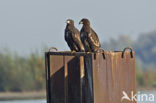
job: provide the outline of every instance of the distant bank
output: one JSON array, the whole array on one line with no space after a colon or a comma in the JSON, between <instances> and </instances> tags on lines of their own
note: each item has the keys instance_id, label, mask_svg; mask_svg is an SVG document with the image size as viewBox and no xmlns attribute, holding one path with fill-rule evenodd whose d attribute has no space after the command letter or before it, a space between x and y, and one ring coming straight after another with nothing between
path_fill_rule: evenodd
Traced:
<instances>
[{"instance_id":1,"label":"distant bank","mask_svg":"<svg viewBox=\"0 0 156 103\"><path fill-rule=\"evenodd\" d=\"M34 99L45 99L46 97L46 92L44 91L40 92L0 92L0 101L13 100L19 100Z\"/></svg>"}]
</instances>

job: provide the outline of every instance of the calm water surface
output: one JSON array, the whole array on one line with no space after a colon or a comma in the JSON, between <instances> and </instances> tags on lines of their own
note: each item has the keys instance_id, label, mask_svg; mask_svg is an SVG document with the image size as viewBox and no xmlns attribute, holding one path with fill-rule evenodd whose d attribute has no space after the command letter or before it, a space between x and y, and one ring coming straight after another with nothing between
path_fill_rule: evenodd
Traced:
<instances>
[{"instance_id":1,"label":"calm water surface","mask_svg":"<svg viewBox=\"0 0 156 103\"><path fill-rule=\"evenodd\" d=\"M46 100L24 100L20 101L16 100L18 101L0 101L0 103L46 103Z\"/></svg>"},{"instance_id":2,"label":"calm water surface","mask_svg":"<svg viewBox=\"0 0 156 103\"><path fill-rule=\"evenodd\" d=\"M0 101L0 103L46 103L46 100L44 99L42 100L25 100L19 101L21 100L17 101L19 100L15 101ZM145 101L147 102L143 101L145 102L141 101L136 103L156 103L156 96L156 92L144 92L142 93L152 94L150 93L154 94L155 99L154 97L154 99L155 101L151 102L147 101L149 102Z\"/></svg>"}]
</instances>

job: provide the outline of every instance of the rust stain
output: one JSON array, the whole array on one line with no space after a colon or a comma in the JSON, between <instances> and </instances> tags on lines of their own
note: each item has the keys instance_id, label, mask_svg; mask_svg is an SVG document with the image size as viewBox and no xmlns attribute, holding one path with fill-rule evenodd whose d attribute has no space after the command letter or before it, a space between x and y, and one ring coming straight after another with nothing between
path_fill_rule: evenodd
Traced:
<instances>
[{"instance_id":1,"label":"rust stain","mask_svg":"<svg viewBox=\"0 0 156 103\"><path fill-rule=\"evenodd\" d=\"M103 59L103 57L101 53L96 53L96 60L94 57L94 53L89 54L83 53L77 53L73 54L69 52L65 52L61 51L63 52L50 52L50 63L46 63L47 87L47 95L48 103L123 103L121 102L122 92L123 90L129 93L133 90L135 94L136 93L135 60L135 53L131 51L131 53L124 51L124 53L121 51L115 52L109 51L105 51L105 59ZM85 61L84 56L88 55L89 59ZM122 101L125 103L135 103L137 102ZM89 69L87 73L85 73L85 69ZM51 69L49 74L47 69ZM87 67L85 67L85 62L87 65ZM50 67L48 68L48 64L50 64ZM45 62L48 62L47 58ZM50 79L49 77L48 79L49 75L50 74ZM124 55L123 57L122 59L122 55ZM89 77L86 76L89 75Z\"/></svg>"},{"instance_id":2,"label":"rust stain","mask_svg":"<svg viewBox=\"0 0 156 103\"><path fill-rule=\"evenodd\" d=\"M84 67L84 57L82 56L80 56L80 77L83 78L84 78L85 74Z\"/></svg>"}]
</instances>

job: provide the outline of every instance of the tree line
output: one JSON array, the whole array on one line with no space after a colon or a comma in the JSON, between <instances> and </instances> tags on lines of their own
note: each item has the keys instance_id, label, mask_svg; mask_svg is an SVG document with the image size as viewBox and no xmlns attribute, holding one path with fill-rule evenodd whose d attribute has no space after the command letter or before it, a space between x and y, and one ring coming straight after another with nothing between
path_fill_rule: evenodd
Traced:
<instances>
[{"instance_id":1,"label":"tree line","mask_svg":"<svg viewBox=\"0 0 156 103\"><path fill-rule=\"evenodd\" d=\"M13 53L9 50L5 50L5 52L1 50L0 53L0 92L5 92L12 91L10 92L17 91L15 92L30 91L36 91L45 90L46 85L45 78L44 56L39 53L36 51L31 53L27 56L23 56L16 54L18 53ZM112 38L109 42L104 42L102 43L102 47L106 50L123 50L123 48L128 46L132 46L136 53L136 71L137 87L139 88L143 88L147 87L152 88L156 88L156 60L156 31L140 35L137 40L133 40L128 36L122 35L117 39Z\"/></svg>"},{"instance_id":2,"label":"tree line","mask_svg":"<svg viewBox=\"0 0 156 103\"><path fill-rule=\"evenodd\" d=\"M45 89L45 76L44 63L44 59L39 53L35 52L31 53L28 57L20 56L15 53L16 54L12 54L10 51L6 51L4 52L0 52L0 92L13 91L19 92L24 91L36 91Z\"/></svg>"},{"instance_id":3,"label":"tree line","mask_svg":"<svg viewBox=\"0 0 156 103\"><path fill-rule=\"evenodd\" d=\"M129 37L131 36L124 35L118 36L120 37L116 39L112 38L111 38L109 42L103 42L101 46L107 50L120 50L122 51L125 47L130 46L134 49L136 58L136 69L137 87L140 88L156 88L156 55L156 31L155 31L147 33L141 34L140 34L137 40L133 40Z\"/></svg>"}]
</instances>

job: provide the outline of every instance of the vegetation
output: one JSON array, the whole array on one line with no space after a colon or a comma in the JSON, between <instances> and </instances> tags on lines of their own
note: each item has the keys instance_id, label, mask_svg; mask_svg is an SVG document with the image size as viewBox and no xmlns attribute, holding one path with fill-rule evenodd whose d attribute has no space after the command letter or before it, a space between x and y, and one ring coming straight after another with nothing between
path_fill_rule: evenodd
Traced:
<instances>
[{"instance_id":1,"label":"vegetation","mask_svg":"<svg viewBox=\"0 0 156 103\"><path fill-rule=\"evenodd\" d=\"M45 90L45 78L44 61L44 57L42 56L37 52L32 52L28 57L22 56L19 55L15 53L13 55L13 53L6 49L5 52L2 49L0 52L0 92L10 92L17 91L15 92L32 91L36 91ZM131 40L128 36L121 36L117 39L111 39L110 42L103 42L102 44L103 48L104 48L108 50L123 50L124 47L128 46L132 46L136 52L136 71L137 87L140 88L156 88L156 44L156 32L150 32L152 33L144 34L140 35L136 41Z\"/></svg>"},{"instance_id":2,"label":"vegetation","mask_svg":"<svg viewBox=\"0 0 156 103\"><path fill-rule=\"evenodd\" d=\"M122 35L117 39L111 39L110 42L104 42L102 43L102 47L108 50L124 50L122 49L128 46L132 46L135 51L136 55L136 71L137 87L140 88L156 88L156 31L153 31L153 32L142 34L138 37L138 39L134 41L128 36Z\"/></svg>"},{"instance_id":3,"label":"vegetation","mask_svg":"<svg viewBox=\"0 0 156 103\"><path fill-rule=\"evenodd\" d=\"M113 39L113 38L108 42L104 42L102 43L102 47L108 50L124 50L122 49L128 46L134 47L132 48L134 49L136 53L136 59L138 64L139 62L139 66L141 62L143 65L142 69L144 69L150 67L155 68L156 64L156 31L153 32L142 34L140 35L137 40L133 41L129 36L122 35L117 39Z\"/></svg>"},{"instance_id":4,"label":"vegetation","mask_svg":"<svg viewBox=\"0 0 156 103\"><path fill-rule=\"evenodd\" d=\"M45 88L45 78L44 61L43 57L40 56L38 52L31 53L29 57L23 57L16 54L12 54L8 51L9 52L1 52L0 55L0 90L1 92L10 91L30 91L36 91L41 90Z\"/></svg>"}]
</instances>

